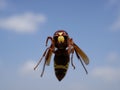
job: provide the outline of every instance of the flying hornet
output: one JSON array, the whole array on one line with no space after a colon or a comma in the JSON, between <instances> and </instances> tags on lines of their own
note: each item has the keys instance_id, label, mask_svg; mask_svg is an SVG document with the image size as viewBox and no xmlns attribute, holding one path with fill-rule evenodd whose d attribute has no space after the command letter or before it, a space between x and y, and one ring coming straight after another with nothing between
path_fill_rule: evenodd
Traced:
<instances>
[{"instance_id":1,"label":"flying hornet","mask_svg":"<svg viewBox=\"0 0 120 90\"><path fill-rule=\"evenodd\" d=\"M51 44L45 51L37 64L34 68L34 70L36 69L41 62L44 57L45 59L42 72L41 75L42 78L45 69L45 65L49 65L50 63L51 57L53 53L54 55L54 68L55 74L58 80L61 81L64 77L65 76L69 66L70 61L71 59L71 64L74 69L75 69L75 65L73 63L73 57L74 51L77 57L80 61L87 75L88 72L84 65L84 62L87 66L89 63L89 59L85 53L75 44L72 38L70 38L67 32L63 30L59 30L55 32L53 36L54 37L47 37L46 42L46 47L49 40L51 41Z\"/></svg>"}]
</instances>

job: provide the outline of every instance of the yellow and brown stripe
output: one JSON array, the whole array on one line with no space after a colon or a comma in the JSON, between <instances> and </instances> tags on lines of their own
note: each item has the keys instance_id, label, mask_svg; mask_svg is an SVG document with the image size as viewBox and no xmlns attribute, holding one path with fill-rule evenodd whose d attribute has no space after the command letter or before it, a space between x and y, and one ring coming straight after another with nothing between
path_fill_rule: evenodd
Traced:
<instances>
[{"instance_id":1,"label":"yellow and brown stripe","mask_svg":"<svg viewBox=\"0 0 120 90\"><path fill-rule=\"evenodd\" d=\"M69 62L65 65L58 65L54 63L55 73L55 74L59 81L61 81L64 77L65 76L68 69L69 63Z\"/></svg>"}]
</instances>

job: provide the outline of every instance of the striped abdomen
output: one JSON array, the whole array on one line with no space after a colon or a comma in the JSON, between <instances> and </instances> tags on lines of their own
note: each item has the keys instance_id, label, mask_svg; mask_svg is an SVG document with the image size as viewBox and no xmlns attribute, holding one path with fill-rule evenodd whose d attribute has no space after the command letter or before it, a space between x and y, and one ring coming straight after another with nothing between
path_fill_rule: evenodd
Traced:
<instances>
[{"instance_id":1,"label":"striped abdomen","mask_svg":"<svg viewBox=\"0 0 120 90\"><path fill-rule=\"evenodd\" d=\"M54 63L55 74L58 80L61 81L64 77L65 76L68 69L69 63L69 58L68 51L66 50L58 50L55 52Z\"/></svg>"}]
</instances>

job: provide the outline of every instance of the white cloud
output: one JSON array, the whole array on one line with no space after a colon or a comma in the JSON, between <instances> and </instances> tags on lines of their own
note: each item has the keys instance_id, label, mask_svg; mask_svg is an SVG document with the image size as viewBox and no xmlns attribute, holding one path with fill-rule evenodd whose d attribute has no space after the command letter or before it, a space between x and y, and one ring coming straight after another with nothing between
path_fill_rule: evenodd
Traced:
<instances>
[{"instance_id":1,"label":"white cloud","mask_svg":"<svg viewBox=\"0 0 120 90\"><path fill-rule=\"evenodd\" d=\"M119 59L120 61L120 55L116 52L109 52L106 57L106 60L113 63L114 62L118 61Z\"/></svg>"},{"instance_id":2,"label":"white cloud","mask_svg":"<svg viewBox=\"0 0 120 90\"><path fill-rule=\"evenodd\" d=\"M28 12L30 13L25 13L20 15L16 15L10 16L6 18L1 18L0 21L0 27L4 29L13 31L17 32L28 33L35 32L39 27L39 26L43 25L46 21L46 17L44 16L45 15L32 13Z\"/></svg>"},{"instance_id":3,"label":"white cloud","mask_svg":"<svg viewBox=\"0 0 120 90\"><path fill-rule=\"evenodd\" d=\"M110 83L114 83L118 81L120 81L120 67L117 65L114 64L119 64L120 57L119 53L115 51L110 51L112 52L107 53L105 57L105 59L107 62L106 66L104 66L94 67L94 68L91 72L92 77L95 79L96 78L100 80L104 81L108 83L109 82Z\"/></svg>"},{"instance_id":4,"label":"white cloud","mask_svg":"<svg viewBox=\"0 0 120 90\"><path fill-rule=\"evenodd\" d=\"M27 75L33 73L34 70L35 62L31 60L26 62L22 65L21 66L19 69L19 73L24 76L25 75Z\"/></svg>"},{"instance_id":5,"label":"white cloud","mask_svg":"<svg viewBox=\"0 0 120 90\"><path fill-rule=\"evenodd\" d=\"M7 4L5 0L0 0L0 10L1 10L7 7Z\"/></svg>"},{"instance_id":6,"label":"white cloud","mask_svg":"<svg viewBox=\"0 0 120 90\"><path fill-rule=\"evenodd\" d=\"M92 72L92 76L93 76L106 81L111 82L118 80L120 80L120 68L106 67L97 67L99 68L95 68Z\"/></svg>"}]
</instances>

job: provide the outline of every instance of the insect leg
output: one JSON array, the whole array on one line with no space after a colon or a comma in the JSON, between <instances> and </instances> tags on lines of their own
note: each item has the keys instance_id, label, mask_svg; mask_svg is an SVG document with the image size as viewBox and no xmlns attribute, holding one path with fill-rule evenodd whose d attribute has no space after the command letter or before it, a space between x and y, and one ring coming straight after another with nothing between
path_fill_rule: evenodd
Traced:
<instances>
[{"instance_id":1,"label":"insect leg","mask_svg":"<svg viewBox=\"0 0 120 90\"><path fill-rule=\"evenodd\" d=\"M52 41L52 37L47 37L46 42L46 47L49 39Z\"/></svg>"},{"instance_id":2,"label":"insect leg","mask_svg":"<svg viewBox=\"0 0 120 90\"><path fill-rule=\"evenodd\" d=\"M71 52L72 53L71 58L71 64L75 70L75 65L73 63L73 59L74 49L72 49Z\"/></svg>"},{"instance_id":3,"label":"insect leg","mask_svg":"<svg viewBox=\"0 0 120 90\"><path fill-rule=\"evenodd\" d=\"M38 62L36 66L35 65L34 70L37 68L41 61L42 61L43 57L45 57L46 53L49 48L47 48L43 54L41 58Z\"/></svg>"},{"instance_id":4,"label":"insect leg","mask_svg":"<svg viewBox=\"0 0 120 90\"><path fill-rule=\"evenodd\" d=\"M87 75L88 73L88 72L83 63L80 56L78 54L76 50L75 51L77 57L80 61L86 73Z\"/></svg>"},{"instance_id":5,"label":"insect leg","mask_svg":"<svg viewBox=\"0 0 120 90\"><path fill-rule=\"evenodd\" d=\"M43 76L44 73L44 70L45 70L45 65L49 65L52 54L54 48L52 47L52 45L49 48L48 47L46 51L47 51L47 54L45 54L45 62L44 61L43 70L42 70L41 77ZM46 53L46 52L45 53Z\"/></svg>"},{"instance_id":6,"label":"insect leg","mask_svg":"<svg viewBox=\"0 0 120 90\"><path fill-rule=\"evenodd\" d=\"M45 68L46 60L45 61L43 67L42 73L41 74L41 78L43 76Z\"/></svg>"},{"instance_id":7,"label":"insect leg","mask_svg":"<svg viewBox=\"0 0 120 90\"><path fill-rule=\"evenodd\" d=\"M72 45L73 43L72 39L71 37L68 41L69 45L68 43L68 52L69 56L71 52L72 53L71 58L71 64L75 70L75 65L73 63L73 59L74 49Z\"/></svg>"}]
</instances>

